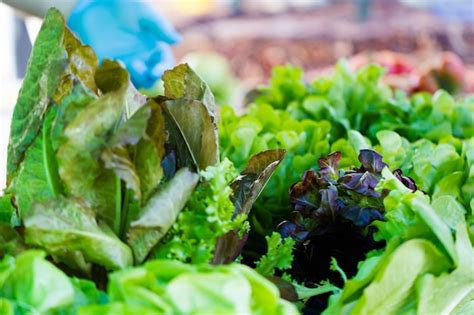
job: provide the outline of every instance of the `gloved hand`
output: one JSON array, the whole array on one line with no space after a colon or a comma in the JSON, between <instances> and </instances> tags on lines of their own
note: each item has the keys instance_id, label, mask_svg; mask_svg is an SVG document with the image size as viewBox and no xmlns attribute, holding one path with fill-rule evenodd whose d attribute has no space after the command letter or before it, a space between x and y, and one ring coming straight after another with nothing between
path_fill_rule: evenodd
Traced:
<instances>
[{"instance_id":1,"label":"gloved hand","mask_svg":"<svg viewBox=\"0 0 474 315\"><path fill-rule=\"evenodd\" d=\"M174 59L169 45L175 44L180 40L180 36L172 25L143 1L117 0L79 0L71 13L68 22L69 27L84 43L90 45L96 52L100 60L107 58L122 61L131 74L131 78L136 87L150 88L159 79L165 70L171 68L174 64Z\"/></svg>"}]
</instances>

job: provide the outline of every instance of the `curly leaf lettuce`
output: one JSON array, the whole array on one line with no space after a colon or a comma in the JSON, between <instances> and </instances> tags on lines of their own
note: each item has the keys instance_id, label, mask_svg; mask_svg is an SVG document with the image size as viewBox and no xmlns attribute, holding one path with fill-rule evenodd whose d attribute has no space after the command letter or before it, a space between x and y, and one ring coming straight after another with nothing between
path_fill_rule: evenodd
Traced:
<instances>
[{"instance_id":1,"label":"curly leaf lettuce","mask_svg":"<svg viewBox=\"0 0 474 315\"><path fill-rule=\"evenodd\" d=\"M211 166L207 168L199 173L203 181L191 195L185 207L178 217L170 232L156 250L155 257L160 258L176 259L184 262L199 263L206 263L212 260L217 240L223 235L235 228L240 228L245 220L246 216L240 216L234 220L234 206L230 198L232 190L229 186L230 181L238 174L232 164L229 160L226 159L215 166Z\"/></svg>"},{"instance_id":2,"label":"curly leaf lettuce","mask_svg":"<svg viewBox=\"0 0 474 315\"><path fill-rule=\"evenodd\" d=\"M284 270L290 268L293 260L293 256L292 253L295 242L294 240L290 238L282 239L279 233L274 232L270 237L268 236L266 237L267 245L267 254L261 257L259 261L256 264L255 270L262 275L266 276L270 276L274 274L275 269Z\"/></svg>"}]
</instances>

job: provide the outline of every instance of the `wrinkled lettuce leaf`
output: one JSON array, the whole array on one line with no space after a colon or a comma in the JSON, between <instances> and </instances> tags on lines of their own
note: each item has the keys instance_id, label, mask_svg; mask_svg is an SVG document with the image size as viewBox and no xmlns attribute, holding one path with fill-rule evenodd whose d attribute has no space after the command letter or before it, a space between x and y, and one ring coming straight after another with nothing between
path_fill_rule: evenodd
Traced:
<instances>
[{"instance_id":1,"label":"wrinkled lettuce leaf","mask_svg":"<svg viewBox=\"0 0 474 315\"><path fill-rule=\"evenodd\" d=\"M103 150L107 148L108 142L112 140L111 134L117 127L122 117L125 96L129 81L123 81L118 88L103 95L90 103L75 116L63 129L64 138L57 151L57 157L59 168L59 175L64 185L66 194L86 200L110 226L113 226L117 204L115 197L116 182L113 170L104 167L100 158Z\"/></svg>"},{"instance_id":2,"label":"wrinkled lettuce leaf","mask_svg":"<svg viewBox=\"0 0 474 315\"><path fill-rule=\"evenodd\" d=\"M213 118L204 103L197 101L192 101L185 99L179 99L174 101L167 101L164 103L174 122L175 122L187 146L198 169L203 170L207 167L218 163L218 142L217 129L213 121Z\"/></svg>"},{"instance_id":3,"label":"wrinkled lettuce leaf","mask_svg":"<svg viewBox=\"0 0 474 315\"><path fill-rule=\"evenodd\" d=\"M27 244L43 248L56 259L89 274L92 262L105 267L110 270L120 269L129 266L134 262L130 248L119 239L107 226L96 219L93 211L78 200L58 198L54 201L43 203L36 203L31 214L25 218L25 239Z\"/></svg>"},{"instance_id":4,"label":"wrinkled lettuce leaf","mask_svg":"<svg viewBox=\"0 0 474 315\"><path fill-rule=\"evenodd\" d=\"M140 184L142 199L143 203L147 202L150 197L160 184L164 174L162 163L165 147L164 147L166 138L165 133L165 123L161 107L153 101L148 102L149 109L143 109L148 112L149 117L146 131L145 132L146 136L142 137L136 146L134 156L134 162L137 173L140 179Z\"/></svg>"},{"instance_id":5,"label":"wrinkled lettuce leaf","mask_svg":"<svg viewBox=\"0 0 474 315\"><path fill-rule=\"evenodd\" d=\"M162 79L164 83L165 95L157 100L164 105L167 130L170 136L174 149L178 151L181 158L177 163L179 167L191 167L191 163L199 170L203 170L208 166L215 165L219 160L219 150L216 120L216 106L214 98L209 88L193 70L186 64L181 64L170 70L165 71Z\"/></svg>"},{"instance_id":6,"label":"wrinkled lettuce leaf","mask_svg":"<svg viewBox=\"0 0 474 315\"><path fill-rule=\"evenodd\" d=\"M33 203L50 200L58 196L62 191L62 185L59 179L57 161L51 143L51 125L56 113L56 110L50 110L47 115L39 135L33 142L26 152L22 163L15 177L13 178L7 191L14 196L19 216L22 217L26 216L31 212Z\"/></svg>"},{"instance_id":7,"label":"wrinkled lettuce leaf","mask_svg":"<svg viewBox=\"0 0 474 315\"><path fill-rule=\"evenodd\" d=\"M176 173L174 177L152 196L146 205L140 211L137 218L130 222L130 226L127 232L127 241L133 250L136 262L143 262L153 247L157 245L175 222L179 214L187 202L199 180L199 176L187 169L181 169Z\"/></svg>"},{"instance_id":8,"label":"wrinkled lettuce leaf","mask_svg":"<svg viewBox=\"0 0 474 315\"><path fill-rule=\"evenodd\" d=\"M181 64L170 70L164 72L162 79L164 83L165 94L166 98L175 99L195 100L203 103L213 118L215 118L216 112L216 106L214 97L211 90L203 80L190 68L188 64Z\"/></svg>"},{"instance_id":9,"label":"wrinkled lettuce leaf","mask_svg":"<svg viewBox=\"0 0 474 315\"><path fill-rule=\"evenodd\" d=\"M64 19L59 10L51 9L46 15L28 64L27 73L23 82L13 114L8 151L7 172L8 182L12 179L22 160L25 152L37 136L41 128L44 118L53 99L57 101L69 88L71 83L76 79L89 88L94 89L96 85L87 78L92 77L97 65L97 60L90 47L82 46L66 27ZM57 91L58 86L62 87Z\"/></svg>"}]
</instances>

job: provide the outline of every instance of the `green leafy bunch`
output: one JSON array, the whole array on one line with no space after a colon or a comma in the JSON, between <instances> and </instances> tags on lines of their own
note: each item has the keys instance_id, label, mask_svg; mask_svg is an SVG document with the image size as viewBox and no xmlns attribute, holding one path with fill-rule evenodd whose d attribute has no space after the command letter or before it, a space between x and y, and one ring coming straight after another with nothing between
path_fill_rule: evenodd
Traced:
<instances>
[{"instance_id":1,"label":"green leafy bunch","mask_svg":"<svg viewBox=\"0 0 474 315\"><path fill-rule=\"evenodd\" d=\"M154 99L145 98L130 84L129 75L117 62L106 60L99 66L97 59L90 47L82 45L67 28L60 13L52 8L46 17L33 50L26 77L19 95L12 120L8 159L7 187L1 200L2 238L5 242L0 246L3 254L17 252L28 247L42 248L57 262L90 277L97 266L111 271L145 261L173 225L191 197L187 212L200 213L205 216L200 229L226 229L226 224L236 228L244 219L230 223L233 206L229 198L231 191L228 185L237 174L228 160L219 165L219 160L214 98L206 84L185 64L168 71L163 76L165 95ZM219 203L215 213L194 206L207 203L209 209ZM216 240L208 239L206 245L210 256ZM218 189L222 192L218 200L211 200ZM200 181L203 186L193 194ZM185 214L180 220L186 225Z\"/></svg>"},{"instance_id":2,"label":"green leafy bunch","mask_svg":"<svg viewBox=\"0 0 474 315\"><path fill-rule=\"evenodd\" d=\"M8 256L0 261L0 313L7 315L22 314L105 315L161 314L165 315L178 314L283 314L298 314L295 306L289 302L280 298L280 294L276 286L247 266L235 264L217 266L205 265L191 265L171 260L152 260L140 266L114 272L109 275L110 281L106 292L98 290L92 281L69 277L52 263L45 259L45 252L29 249L15 258Z\"/></svg>"},{"instance_id":3,"label":"green leafy bunch","mask_svg":"<svg viewBox=\"0 0 474 315\"><path fill-rule=\"evenodd\" d=\"M242 215L237 218L233 219L234 205L230 198L233 192L228 184L239 174L229 160L225 159L218 165L209 167L200 173L201 177L205 180L192 194L185 207L178 217L176 221L165 238L157 249L154 257L161 258L174 259L195 264L211 261L213 256L214 248L219 237L232 230L241 227L246 218L246 215Z\"/></svg>"},{"instance_id":4,"label":"green leafy bunch","mask_svg":"<svg viewBox=\"0 0 474 315\"><path fill-rule=\"evenodd\" d=\"M240 170L250 155L265 149L283 148L287 150L286 158L268 184L268 189L264 191L250 220L255 231L267 236L274 227L290 210L287 191L304 170L310 168L319 158L336 151L342 152L341 167L354 167L358 162L357 157L361 149L383 148L391 153L380 152L388 159L387 163L395 168L400 168L409 176L422 183L428 179L419 179L431 163L437 169L436 161L429 162L420 154L414 154L420 145L426 148L446 144L445 148L451 150L463 160L467 151L462 143L469 142L473 134L472 113L474 109L474 99L470 96L458 100L441 90L433 95L418 92L410 97L399 91L394 91L379 81L385 70L377 65L369 65L355 72L351 71L345 61L341 61L336 66L332 75L319 78L310 83L304 82L302 70L291 66L276 67L269 85L257 90L244 114L239 115L230 107L222 107L219 134L222 157L228 157ZM423 162L408 161L412 156L416 160L425 159L424 170L411 168L417 175L406 173L412 164ZM457 175L461 186L467 181L466 164L456 167L464 176ZM441 169L436 178L446 173ZM277 219L268 221L268 216Z\"/></svg>"},{"instance_id":5,"label":"green leafy bunch","mask_svg":"<svg viewBox=\"0 0 474 315\"><path fill-rule=\"evenodd\" d=\"M349 310L371 282L379 282L383 274L376 277L374 272L366 281L363 273L372 268L380 255L390 256L398 245L404 244L397 235L413 233L430 242L444 255L448 250L433 239L438 229L433 227L430 235L426 224L414 225L415 213L423 214L426 209L448 209L437 215L447 221L464 220L471 239L473 234L474 179L473 156L474 149L472 116L474 103L472 96L454 97L442 90L433 94L419 93L408 96L400 91L394 91L379 81L385 70L378 65L369 65L355 72L351 71L344 60L335 65L333 75L321 77L309 83L304 82L302 70L290 66L276 67L269 85L258 89L243 115L228 107L221 108L220 135L221 157L228 157L240 170L248 156L262 149L284 148L287 152L285 158L255 205L250 217L251 230L242 261L252 263L265 253L265 237L269 238L279 222L290 215L291 207L288 192L306 169L317 171L316 160L338 150L342 156L338 166L347 169L356 167L359 162L357 158L361 150L374 150L383 156L391 171L401 169L405 175L414 179L421 192L414 194L428 206L419 208L419 204L404 204L405 212L389 211L396 208L396 191L384 200L386 222L373 223L369 228L375 229L377 240L388 242L385 248L370 253L360 262L359 273L345 284L341 298L332 297L332 301L343 301L348 308L335 308L331 302L327 314L340 314ZM392 310L404 311L408 304L416 305L413 295L404 295L409 297ZM324 310L324 303L316 304L309 300L304 309L317 312ZM449 273L458 267L452 263L431 274ZM393 292L396 284L390 283L385 287L372 291ZM451 238L456 238L455 225L452 221L448 228ZM370 309L369 313L391 313L385 310ZM457 245L448 245L452 257ZM424 246L415 245L415 252L423 251ZM322 292L319 286L315 288L306 288L318 293ZM357 293L350 288L354 282L358 285ZM425 261L436 260L435 256L428 256ZM468 289L459 295L468 299L464 294L472 289ZM415 292L411 282L408 291ZM385 305L384 298L379 299L380 305ZM306 293L301 296L310 297L313 293ZM293 282L293 287L302 289L298 285ZM386 274L399 274L398 270ZM413 194L405 192L407 198ZM334 244L326 243L331 249ZM342 266L346 262L338 261ZM407 263L411 260L405 256Z\"/></svg>"},{"instance_id":6,"label":"green leafy bunch","mask_svg":"<svg viewBox=\"0 0 474 315\"><path fill-rule=\"evenodd\" d=\"M384 250L371 253L360 265L357 275L347 281L342 291L330 297L329 306L323 314L338 314L348 312L352 314L381 313L461 313L472 307L472 293L474 289L474 248L469 236L469 228L466 219L466 210L454 197L447 195L431 198L420 191L413 192L405 186L386 168L381 174L385 177L377 188L392 190L384 200L386 222L373 222L377 229L376 238L386 240L388 244Z\"/></svg>"},{"instance_id":7,"label":"green leafy bunch","mask_svg":"<svg viewBox=\"0 0 474 315\"><path fill-rule=\"evenodd\" d=\"M248 231L247 215L284 155L282 150L268 150L250 159L247 169L240 175L228 159L220 161L216 122L216 106L211 91L189 66L184 63L163 74L164 95L152 99L141 95L130 82L128 73L116 61L104 60L100 66L91 48L80 43L67 28L63 18L57 10L51 8L46 17L36 42L12 120L8 159L7 187L0 201L0 310L3 314L134 314L219 313L296 314L296 307L281 299L277 287L251 269L240 265L216 267L206 263L232 262L240 253ZM69 277L65 274L83 277L90 280ZM151 260L162 256L168 260ZM176 260L200 265L193 266Z\"/></svg>"}]
</instances>

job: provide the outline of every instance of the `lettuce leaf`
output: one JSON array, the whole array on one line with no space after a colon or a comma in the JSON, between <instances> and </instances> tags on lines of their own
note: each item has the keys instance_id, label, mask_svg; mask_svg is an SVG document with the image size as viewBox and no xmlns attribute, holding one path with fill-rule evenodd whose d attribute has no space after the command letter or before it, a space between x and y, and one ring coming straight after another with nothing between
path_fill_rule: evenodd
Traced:
<instances>
[{"instance_id":1,"label":"lettuce leaf","mask_svg":"<svg viewBox=\"0 0 474 315\"><path fill-rule=\"evenodd\" d=\"M7 181L10 182L23 158L25 152L37 136L47 112L53 103L60 103L75 85L80 85L93 93L97 93L97 87L94 80L94 76L98 62L94 53L90 47L82 45L67 28L64 19L58 10L53 9L48 11L34 47L28 65L27 72L20 91L12 120L8 151L7 172Z\"/></svg>"},{"instance_id":2,"label":"lettuce leaf","mask_svg":"<svg viewBox=\"0 0 474 315\"><path fill-rule=\"evenodd\" d=\"M457 226L456 241L456 252L459 258L458 267L450 273L444 273L439 276L435 276L431 274L424 275L419 281L417 285L418 301L417 311L420 313L428 313L435 312L450 313L463 302L465 298L469 297L474 291L474 249L469 239L464 225L461 223Z\"/></svg>"},{"instance_id":3,"label":"lettuce leaf","mask_svg":"<svg viewBox=\"0 0 474 315\"><path fill-rule=\"evenodd\" d=\"M79 314L112 314L112 309L119 314L129 314L133 311L141 310L144 314L161 313L173 313L240 314L244 313L253 314L297 314L296 307L280 298L278 290L273 284L248 267L236 264L217 266L199 265L201 266L187 265L173 260L155 260L136 268L125 270L111 274L108 292L111 300L111 304L100 306L89 306L82 309Z\"/></svg>"},{"instance_id":4,"label":"lettuce leaf","mask_svg":"<svg viewBox=\"0 0 474 315\"><path fill-rule=\"evenodd\" d=\"M267 150L252 157L244 171L229 184L234 193L231 197L234 207L231 219L243 218L247 218L255 202L263 191L265 187L279 165L284 160L285 150ZM228 263L234 261L240 253L247 240L248 231L238 225L237 224L235 229L221 236L217 241L213 261L213 263Z\"/></svg>"},{"instance_id":5,"label":"lettuce leaf","mask_svg":"<svg viewBox=\"0 0 474 315\"><path fill-rule=\"evenodd\" d=\"M187 169L180 169L170 181L151 197L147 204L142 208L137 218L131 222L127 234L127 241L133 250L136 262L143 262L153 247L158 244L174 223L193 191L199 179L199 176Z\"/></svg>"},{"instance_id":6,"label":"lettuce leaf","mask_svg":"<svg viewBox=\"0 0 474 315\"><path fill-rule=\"evenodd\" d=\"M59 198L53 201L44 203L36 203L30 215L25 218L25 239L27 244L43 248L58 261L65 262L69 265L89 274L92 262L111 270L119 269L129 266L134 262L130 248L125 244L104 224L97 221L92 210L83 204L75 200Z\"/></svg>"},{"instance_id":7,"label":"lettuce leaf","mask_svg":"<svg viewBox=\"0 0 474 315\"><path fill-rule=\"evenodd\" d=\"M17 206L19 217L28 216L34 203L50 200L56 198L61 194L63 189L58 174L58 167L56 157L52 149L51 141L51 127L56 111L52 109L48 113L40 132L40 136L37 137L26 152L17 175L13 178L7 191L11 194L15 196L15 202Z\"/></svg>"},{"instance_id":8,"label":"lettuce leaf","mask_svg":"<svg viewBox=\"0 0 474 315\"><path fill-rule=\"evenodd\" d=\"M70 278L45 258L46 254L44 252L36 250L28 250L15 258L8 256L4 257L0 264L0 273L2 273L0 284L0 310L1 314L41 314L58 314L71 315L76 314L81 307L90 304L101 304L107 302L107 297L105 293L97 289L94 283L88 280L74 278Z\"/></svg>"},{"instance_id":9,"label":"lettuce leaf","mask_svg":"<svg viewBox=\"0 0 474 315\"><path fill-rule=\"evenodd\" d=\"M351 312L354 314L379 313L395 313L408 298L418 276L427 273L437 274L449 267L449 262L433 244L426 240L419 240L415 239L407 242L397 248L386 262L382 265L380 270L368 286L364 290L362 295L355 304ZM399 270L406 270L400 274Z\"/></svg>"},{"instance_id":10,"label":"lettuce leaf","mask_svg":"<svg viewBox=\"0 0 474 315\"><path fill-rule=\"evenodd\" d=\"M267 246L267 253L263 256L260 259L256 264L255 270L264 276L270 276L275 273L275 269L284 270L290 268L293 260L293 256L292 253L295 242L293 239L289 238L283 240L279 233L274 232L270 237L266 236Z\"/></svg>"},{"instance_id":11,"label":"lettuce leaf","mask_svg":"<svg viewBox=\"0 0 474 315\"><path fill-rule=\"evenodd\" d=\"M71 304L74 299L74 288L66 275L51 263L44 259L46 253L39 251L35 251L31 250L23 253L13 260L7 276L0 283L0 297L8 299L15 304L28 305L30 310L36 310L36 312L47 312ZM7 257L1 262L4 263L12 257ZM3 268L1 272L6 272Z\"/></svg>"}]
</instances>

